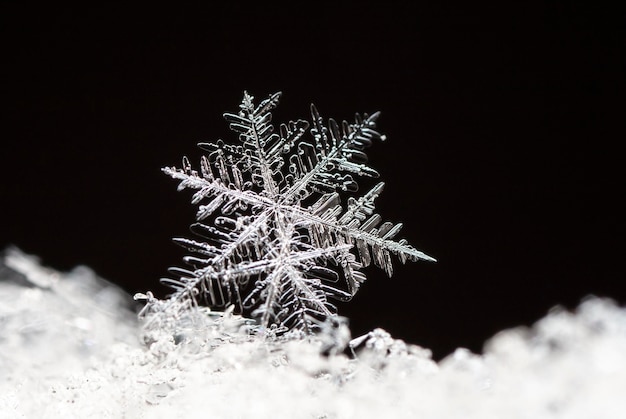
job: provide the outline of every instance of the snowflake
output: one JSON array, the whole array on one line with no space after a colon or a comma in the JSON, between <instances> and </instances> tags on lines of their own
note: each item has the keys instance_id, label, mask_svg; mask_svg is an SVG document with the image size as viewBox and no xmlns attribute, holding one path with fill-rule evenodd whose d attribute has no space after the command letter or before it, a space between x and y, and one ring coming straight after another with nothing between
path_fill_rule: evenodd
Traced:
<instances>
[{"instance_id":1,"label":"snowflake","mask_svg":"<svg viewBox=\"0 0 626 419\"><path fill-rule=\"evenodd\" d=\"M311 105L312 124L301 119L280 125L278 132L273 128L271 110L277 106L281 93L274 93L256 106L252 96L245 92L238 113L223 114L231 130L239 134L239 144L227 144L222 141L198 144L207 154L201 158L199 171L193 169L188 158L184 157L181 168L167 167L162 171L180 181L178 190L193 189L192 204L198 204L197 219L190 229L205 240L179 238L174 241L194 254L183 258L189 268L170 268L174 278L162 279L174 290L165 302L150 298L142 314L179 316L201 303L213 308L235 306L238 311L256 320L260 330L274 334L289 331L309 335L319 331L324 321L336 315L336 308L329 300L347 301L352 298L366 278L361 269L373 263L392 276L391 253L401 261L434 260L402 240L394 240L402 225L385 222L374 211L374 201L385 186L381 181L360 197L349 196L343 206L339 195L357 192L356 176L378 177L378 173L367 165L367 155L362 151L374 141L386 139L376 129L375 122L380 113L356 115L354 123L338 123L332 119L325 125L315 106ZM304 138L308 131L311 139Z\"/></svg>"}]
</instances>

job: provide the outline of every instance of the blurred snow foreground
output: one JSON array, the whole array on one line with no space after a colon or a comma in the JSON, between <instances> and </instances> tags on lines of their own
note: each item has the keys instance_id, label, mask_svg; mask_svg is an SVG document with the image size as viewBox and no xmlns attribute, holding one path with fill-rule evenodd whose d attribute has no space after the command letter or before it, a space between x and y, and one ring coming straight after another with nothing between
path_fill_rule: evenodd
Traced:
<instances>
[{"instance_id":1,"label":"blurred snow foreground","mask_svg":"<svg viewBox=\"0 0 626 419\"><path fill-rule=\"evenodd\" d=\"M483 354L474 354L461 348L437 364L432 360L429 350L394 339L381 328L351 340L346 324L328 325L328 332L318 339L251 335L253 324L231 313L198 312L175 323L146 328L138 321L129 296L82 265L65 274L40 265L37 259L14 248L5 251L0 268L0 418L10 418L354 418L626 418L626 311L610 300L588 297L574 313L556 308L530 328L504 330L486 343Z\"/></svg>"}]
</instances>

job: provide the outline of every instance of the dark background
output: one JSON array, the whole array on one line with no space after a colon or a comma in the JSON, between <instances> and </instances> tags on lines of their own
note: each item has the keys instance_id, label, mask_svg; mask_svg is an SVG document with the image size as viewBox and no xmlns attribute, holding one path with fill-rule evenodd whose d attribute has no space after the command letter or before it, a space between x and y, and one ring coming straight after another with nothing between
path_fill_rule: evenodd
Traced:
<instances>
[{"instance_id":1,"label":"dark background","mask_svg":"<svg viewBox=\"0 0 626 419\"><path fill-rule=\"evenodd\" d=\"M63 271L84 263L131 293L152 289L164 295L158 281L186 253L169 239L187 235L194 212L187 193L176 193L176 184L159 170L166 165L178 165L183 154L198 162L197 141L234 140L221 116L224 111L236 111L244 89L260 99L279 89L284 93L274 121L308 117L308 104L314 101L323 116L351 120L355 112L383 112L378 124L389 140L368 150L371 162L387 185L377 207L385 219L405 223L402 236L439 262L397 264L391 280L375 268L367 269L368 281L350 304L340 306L340 313L351 318L353 336L381 326L397 337L432 349L438 359L460 346L480 352L483 341L503 328L532 324L558 303L572 309L587 295L607 296L626 304L624 257L624 126L625 94L624 13L593 2L583 5L555 1L503 7L481 4L440 6L439 2L373 5L304 3L291 6L208 3L201 7L176 5L63 7L1 6L1 48L0 248L12 244L41 257L43 263Z\"/></svg>"}]
</instances>

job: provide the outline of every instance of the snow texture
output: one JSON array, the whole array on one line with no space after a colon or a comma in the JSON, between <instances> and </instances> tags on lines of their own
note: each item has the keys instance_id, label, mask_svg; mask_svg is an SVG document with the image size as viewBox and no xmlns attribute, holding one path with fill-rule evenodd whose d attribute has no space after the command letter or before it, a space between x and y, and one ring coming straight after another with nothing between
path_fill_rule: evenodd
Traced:
<instances>
[{"instance_id":1,"label":"snow texture","mask_svg":"<svg viewBox=\"0 0 626 419\"><path fill-rule=\"evenodd\" d=\"M393 272L391 254L401 261L435 260L410 245L405 239L393 240L403 225L386 222L375 211L374 201L385 186L381 181L361 197L350 195L359 190L355 176L377 177L378 173L366 164L367 157L363 150L375 142L386 138L375 129L378 113L357 115L353 123L329 120L327 127L315 106L311 105L311 123L301 119L282 124L275 133L271 112L278 104L281 93L275 93L256 105L253 97L245 92L238 113L224 113L231 130L238 134L238 144L227 144L222 141L198 144L209 154L201 159L199 172L193 169L187 157L183 158L182 168L165 167L164 172L180 182L178 189L193 189L192 204L199 205L192 231L207 241L179 238L174 241L192 252L185 260L190 269L170 268L174 277L161 280L174 290L165 305L147 294L138 297L148 301L143 314L155 323L168 323L167 318L183 316L200 303L215 309L229 307L257 321L261 332L274 334L293 331L308 335L318 332L325 320L336 320L336 307L330 300L346 301L352 298L366 278L361 269L371 264L378 266L390 276ZM348 199L344 206L339 196L346 194Z\"/></svg>"},{"instance_id":2,"label":"snow texture","mask_svg":"<svg viewBox=\"0 0 626 419\"><path fill-rule=\"evenodd\" d=\"M573 313L557 307L531 327L505 330L487 342L483 354L475 354L461 348L437 364L426 349L400 341L379 329L351 340L349 329L341 321L331 329L334 334L322 333L315 337L269 339L250 332L250 322L229 312L195 311L196 319L180 318L178 324L145 334L131 308L133 299L83 266L64 274L41 266L36 259L14 248L6 250L0 271L0 418L387 418L532 418L623 418L626 411L626 310L608 299L587 297Z\"/></svg>"}]
</instances>

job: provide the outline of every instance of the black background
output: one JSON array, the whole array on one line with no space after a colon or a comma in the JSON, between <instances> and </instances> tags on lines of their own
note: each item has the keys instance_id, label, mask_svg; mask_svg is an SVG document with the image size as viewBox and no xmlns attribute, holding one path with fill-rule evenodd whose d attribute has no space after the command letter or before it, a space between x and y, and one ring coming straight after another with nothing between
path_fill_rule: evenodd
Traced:
<instances>
[{"instance_id":1,"label":"black background","mask_svg":"<svg viewBox=\"0 0 626 419\"><path fill-rule=\"evenodd\" d=\"M350 318L354 336L380 326L399 338L433 349L436 359L461 346L480 352L483 341L501 329L534 322L558 303L572 309L588 294L610 297L626 304L624 257L624 126L625 94L624 13L590 1L586 6L554 1L502 7L476 3L442 6L439 2L332 4L308 2L291 5L227 3L198 6L168 5L63 7L1 6L2 101L0 165L0 247L12 244L41 257L44 264L63 270L84 263L131 293L151 289L163 296L158 280L186 253L170 242L171 237L187 236L194 212L187 193L176 193L176 184L159 170L166 165L179 165L183 154L198 162L197 141L234 140L221 116L224 111L236 111L244 89L260 99L279 89L284 93L274 121L308 118L308 104L314 101L323 116L351 120L355 112L382 112L378 127L389 139L369 149L370 161L387 185L377 205L384 219L404 223L402 237L439 260L435 263L396 264L391 280L375 267L366 271L369 279L351 303L340 306L340 313Z\"/></svg>"}]
</instances>

